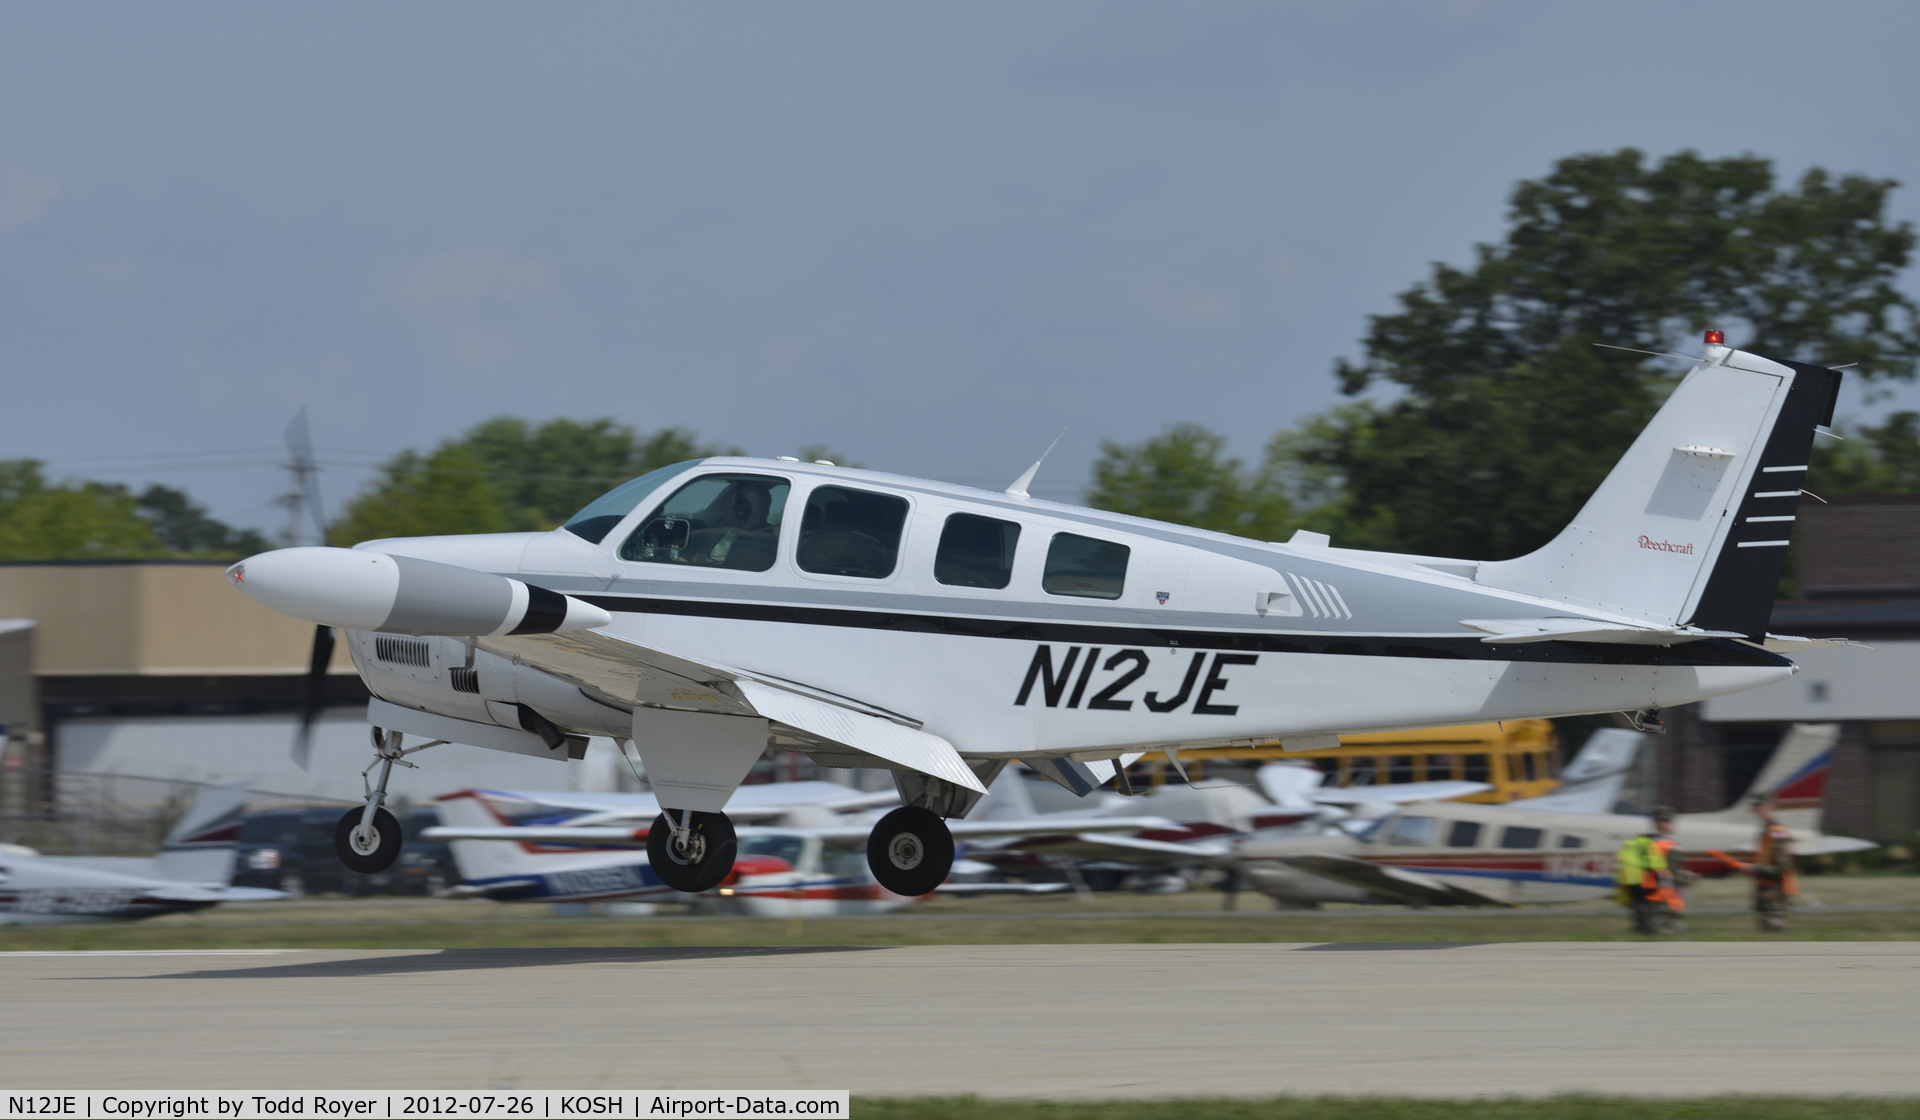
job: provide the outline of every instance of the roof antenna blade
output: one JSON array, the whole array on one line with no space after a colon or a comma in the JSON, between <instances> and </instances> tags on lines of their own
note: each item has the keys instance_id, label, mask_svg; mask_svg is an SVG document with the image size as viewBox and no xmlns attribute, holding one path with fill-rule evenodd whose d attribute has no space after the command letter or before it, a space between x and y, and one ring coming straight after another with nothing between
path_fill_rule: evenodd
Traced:
<instances>
[{"instance_id":1,"label":"roof antenna blade","mask_svg":"<svg viewBox=\"0 0 1920 1120\"><path fill-rule=\"evenodd\" d=\"M1026 499L1031 497L1028 490L1042 464L1063 436L1065 429L1063 428L1039 459L1007 488L1003 493L1017 498Z\"/></svg>"}]
</instances>

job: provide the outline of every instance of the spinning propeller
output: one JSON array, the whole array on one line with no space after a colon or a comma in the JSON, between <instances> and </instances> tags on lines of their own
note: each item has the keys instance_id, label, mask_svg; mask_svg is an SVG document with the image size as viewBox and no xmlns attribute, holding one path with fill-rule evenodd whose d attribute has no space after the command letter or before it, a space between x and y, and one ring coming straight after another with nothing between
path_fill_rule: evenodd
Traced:
<instances>
[{"instance_id":1,"label":"spinning propeller","mask_svg":"<svg viewBox=\"0 0 1920 1120\"><path fill-rule=\"evenodd\" d=\"M289 544L299 544L302 513L310 515L321 545L326 547L330 542L317 484L318 466L314 459L306 411L304 405L295 415L284 432L290 455L288 467L294 477L294 487L285 500L290 508ZM291 753L293 760L303 771L309 768L312 728L325 706L328 667L331 661L336 639L333 626L322 624L316 627L312 645L304 702Z\"/></svg>"}]
</instances>

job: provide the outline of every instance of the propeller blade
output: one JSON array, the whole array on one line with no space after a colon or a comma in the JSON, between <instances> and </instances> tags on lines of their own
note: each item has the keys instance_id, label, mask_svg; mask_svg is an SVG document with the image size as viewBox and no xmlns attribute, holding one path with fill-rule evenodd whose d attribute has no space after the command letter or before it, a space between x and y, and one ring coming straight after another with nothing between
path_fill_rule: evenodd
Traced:
<instances>
[{"instance_id":1,"label":"propeller blade","mask_svg":"<svg viewBox=\"0 0 1920 1120\"><path fill-rule=\"evenodd\" d=\"M292 750L293 761L304 771L309 768L312 728L324 708L326 699L327 671L330 664L336 639L333 627L323 625L316 627L312 649L305 701Z\"/></svg>"},{"instance_id":2,"label":"propeller blade","mask_svg":"<svg viewBox=\"0 0 1920 1120\"><path fill-rule=\"evenodd\" d=\"M303 405L296 413L284 433L292 460L288 467L295 475L296 492L293 499L303 505L313 521L321 546L330 545L330 537L319 492L317 476L319 469L314 457L306 410Z\"/></svg>"}]
</instances>

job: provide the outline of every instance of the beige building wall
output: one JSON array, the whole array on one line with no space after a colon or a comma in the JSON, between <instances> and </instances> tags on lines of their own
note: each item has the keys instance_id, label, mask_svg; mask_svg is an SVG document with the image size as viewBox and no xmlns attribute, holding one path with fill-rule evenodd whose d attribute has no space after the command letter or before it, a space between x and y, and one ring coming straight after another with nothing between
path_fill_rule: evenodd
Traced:
<instances>
[{"instance_id":1,"label":"beige building wall","mask_svg":"<svg viewBox=\"0 0 1920 1120\"><path fill-rule=\"evenodd\" d=\"M130 563L0 564L0 616L36 619L34 672L43 676L148 675L286 675L306 672L314 627L261 608L226 585L223 562ZM330 673L354 673L344 642L336 645Z\"/></svg>"}]
</instances>

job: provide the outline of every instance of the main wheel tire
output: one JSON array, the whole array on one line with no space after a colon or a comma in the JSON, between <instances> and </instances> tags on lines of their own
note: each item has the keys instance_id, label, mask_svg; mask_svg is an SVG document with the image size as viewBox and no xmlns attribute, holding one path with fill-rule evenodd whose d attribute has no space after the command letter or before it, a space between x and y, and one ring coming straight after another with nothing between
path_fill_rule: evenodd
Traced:
<instances>
[{"instance_id":1,"label":"main wheel tire","mask_svg":"<svg viewBox=\"0 0 1920 1120\"><path fill-rule=\"evenodd\" d=\"M736 831L725 813L692 812L689 823L690 843L684 850L674 844L673 830L665 813L659 814L649 828L647 846L650 867L657 878L668 887L685 893L700 893L716 887L732 869L737 851Z\"/></svg>"},{"instance_id":2,"label":"main wheel tire","mask_svg":"<svg viewBox=\"0 0 1920 1120\"><path fill-rule=\"evenodd\" d=\"M946 880L951 871L955 853L951 832L940 817L922 806L905 806L889 813L877 823L870 834L867 847L869 866L881 886L898 895L914 898L930 893Z\"/></svg>"},{"instance_id":3,"label":"main wheel tire","mask_svg":"<svg viewBox=\"0 0 1920 1120\"><path fill-rule=\"evenodd\" d=\"M395 817L384 808L376 809L373 822L374 837L355 837L365 810L356 807L343 815L334 829L334 848L341 863L350 870L364 874L380 872L391 866L399 856L403 844L402 831Z\"/></svg>"}]
</instances>

